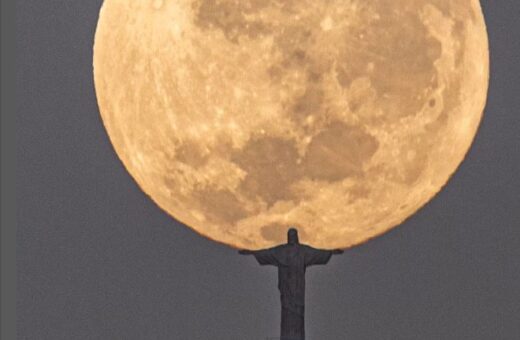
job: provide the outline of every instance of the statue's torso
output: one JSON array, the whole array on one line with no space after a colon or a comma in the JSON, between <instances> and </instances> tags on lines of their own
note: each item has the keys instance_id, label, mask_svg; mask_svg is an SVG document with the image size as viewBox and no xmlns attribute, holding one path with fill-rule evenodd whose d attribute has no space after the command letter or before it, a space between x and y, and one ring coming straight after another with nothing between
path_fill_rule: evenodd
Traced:
<instances>
[{"instance_id":1,"label":"statue's torso","mask_svg":"<svg viewBox=\"0 0 520 340\"><path fill-rule=\"evenodd\" d=\"M297 244L294 245L288 244L280 248L278 256L280 263L278 267L278 274L279 278L278 285L282 300L282 305L287 304L295 304L298 306L303 306L305 297L305 255L304 246Z\"/></svg>"}]
</instances>

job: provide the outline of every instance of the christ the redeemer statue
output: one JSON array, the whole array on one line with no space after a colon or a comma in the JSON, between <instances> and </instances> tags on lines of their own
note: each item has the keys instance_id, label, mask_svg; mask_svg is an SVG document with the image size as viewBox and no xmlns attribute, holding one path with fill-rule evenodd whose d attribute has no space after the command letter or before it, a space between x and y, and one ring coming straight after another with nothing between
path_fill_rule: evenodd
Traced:
<instances>
[{"instance_id":1,"label":"christ the redeemer statue","mask_svg":"<svg viewBox=\"0 0 520 340\"><path fill-rule=\"evenodd\" d=\"M288 232L288 243L271 248L256 251L248 250L240 250L239 253L243 255L254 255L260 265L273 265L278 267L278 288L280 292L282 312L281 315L281 340L305 340L304 319L305 289L305 272L307 267L313 265L326 265L333 254L342 254L344 250L321 250L299 243L298 234L296 229L292 228Z\"/></svg>"}]
</instances>

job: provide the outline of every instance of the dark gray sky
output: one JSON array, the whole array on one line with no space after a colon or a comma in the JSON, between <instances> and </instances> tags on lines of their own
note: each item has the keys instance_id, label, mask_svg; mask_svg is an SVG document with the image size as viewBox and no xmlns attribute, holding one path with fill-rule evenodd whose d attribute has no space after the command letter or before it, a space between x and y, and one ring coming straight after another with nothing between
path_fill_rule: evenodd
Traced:
<instances>
[{"instance_id":1,"label":"dark gray sky","mask_svg":"<svg viewBox=\"0 0 520 340\"><path fill-rule=\"evenodd\" d=\"M261 340L279 333L279 303L275 268L259 267L252 257L240 257L234 250L201 237L162 212L135 184L113 151L100 120L92 80L92 43L101 0L19 0L17 23L17 182L18 228L17 251L18 279L18 339L132 339ZM429 204L399 228L331 260L328 266L310 268L307 274L306 330L309 340L376 339L520 339L520 87L520 4L519 0L482 1L489 31L491 54L491 82L487 108L482 125L470 153L447 187Z\"/></svg>"}]
</instances>

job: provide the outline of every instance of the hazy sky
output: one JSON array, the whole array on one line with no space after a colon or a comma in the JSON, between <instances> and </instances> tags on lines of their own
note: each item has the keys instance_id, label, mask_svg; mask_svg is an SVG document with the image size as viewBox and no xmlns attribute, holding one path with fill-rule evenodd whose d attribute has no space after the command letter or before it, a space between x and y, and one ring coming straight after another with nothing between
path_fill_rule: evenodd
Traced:
<instances>
[{"instance_id":1,"label":"hazy sky","mask_svg":"<svg viewBox=\"0 0 520 340\"><path fill-rule=\"evenodd\" d=\"M17 170L18 233L17 248L18 278L18 334L20 339L132 339L261 340L279 333L280 312L275 267L260 267L252 257L237 256L236 251L201 237L162 212L136 185L115 155L100 120L92 80L92 43L101 0L19 0L17 24ZM376 339L520 339L520 164L520 20L520 1L482 1L488 26L491 52L491 84L485 117L470 153L446 188L427 206L396 230L332 259L328 266L310 268L307 273L306 332L309 340Z\"/></svg>"}]
</instances>

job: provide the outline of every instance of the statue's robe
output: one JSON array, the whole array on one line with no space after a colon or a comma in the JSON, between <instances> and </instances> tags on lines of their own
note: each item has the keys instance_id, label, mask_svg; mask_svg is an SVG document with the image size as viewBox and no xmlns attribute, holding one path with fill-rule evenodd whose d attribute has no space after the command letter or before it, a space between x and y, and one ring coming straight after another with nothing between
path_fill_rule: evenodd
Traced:
<instances>
[{"instance_id":1,"label":"statue's robe","mask_svg":"<svg viewBox=\"0 0 520 340\"><path fill-rule=\"evenodd\" d=\"M332 251L316 249L306 245L300 244L284 244L268 249L255 251L253 254L260 265L273 265L278 267L278 287L280 292L282 312L281 321L281 340L304 340L305 336L304 323L305 283L305 275L306 267L313 265L322 265L327 264L332 255Z\"/></svg>"}]
</instances>

